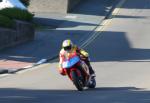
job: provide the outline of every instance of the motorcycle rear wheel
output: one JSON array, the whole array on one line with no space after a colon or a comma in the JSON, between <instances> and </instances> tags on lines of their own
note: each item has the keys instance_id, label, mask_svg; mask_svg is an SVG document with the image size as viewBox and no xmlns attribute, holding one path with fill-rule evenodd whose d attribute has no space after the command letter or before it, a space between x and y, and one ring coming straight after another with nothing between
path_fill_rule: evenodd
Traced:
<instances>
[{"instance_id":1,"label":"motorcycle rear wheel","mask_svg":"<svg viewBox=\"0 0 150 103\"><path fill-rule=\"evenodd\" d=\"M89 83L88 87L91 88L95 88L96 86L96 81L94 77L91 81L93 83Z\"/></svg>"}]
</instances>

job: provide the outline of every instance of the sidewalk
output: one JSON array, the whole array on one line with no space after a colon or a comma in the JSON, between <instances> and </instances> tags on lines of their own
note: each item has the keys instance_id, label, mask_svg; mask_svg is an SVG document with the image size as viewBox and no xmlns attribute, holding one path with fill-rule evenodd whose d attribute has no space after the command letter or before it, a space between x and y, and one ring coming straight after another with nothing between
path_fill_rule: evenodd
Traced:
<instances>
[{"instance_id":1,"label":"sidewalk","mask_svg":"<svg viewBox=\"0 0 150 103\"><path fill-rule=\"evenodd\" d=\"M65 15L63 14L53 14L35 13L37 23L38 21L39 23L38 19L42 20L44 26L46 22L46 28L37 30L36 32L36 36L34 41L26 43L7 49L0 52L0 73L4 73L8 72L17 71L22 69L31 67L42 62L45 62L45 60L52 58L58 54L61 47L61 44L64 39L69 38L75 43L78 45L80 45L88 38L94 33L94 29L101 23L111 10L114 5L116 4L117 0L88 0L84 3L81 3L73 12ZM58 28L51 29L53 28L49 28L49 25L53 26ZM60 16L57 15L62 15Z\"/></svg>"}]
</instances>

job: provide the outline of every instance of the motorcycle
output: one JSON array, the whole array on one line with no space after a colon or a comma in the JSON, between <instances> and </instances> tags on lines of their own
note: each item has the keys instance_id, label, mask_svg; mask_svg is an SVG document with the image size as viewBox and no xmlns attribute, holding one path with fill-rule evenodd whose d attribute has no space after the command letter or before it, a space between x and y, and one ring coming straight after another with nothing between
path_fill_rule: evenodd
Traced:
<instances>
[{"instance_id":1,"label":"motorcycle","mask_svg":"<svg viewBox=\"0 0 150 103\"><path fill-rule=\"evenodd\" d=\"M89 69L85 62L82 60L80 58L77 54L78 53L70 53L69 56L66 57L65 61L62 62L62 67L65 71L65 72L73 83L77 89L78 91L82 91L84 88L85 87L91 88L95 88L96 84L96 82L95 78L90 76L89 71Z\"/></svg>"}]
</instances>

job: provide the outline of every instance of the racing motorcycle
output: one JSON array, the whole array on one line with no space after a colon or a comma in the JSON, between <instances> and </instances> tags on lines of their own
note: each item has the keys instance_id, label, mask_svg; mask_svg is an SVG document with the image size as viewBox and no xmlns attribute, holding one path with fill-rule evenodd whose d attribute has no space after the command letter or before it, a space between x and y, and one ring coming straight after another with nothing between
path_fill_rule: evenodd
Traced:
<instances>
[{"instance_id":1,"label":"racing motorcycle","mask_svg":"<svg viewBox=\"0 0 150 103\"><path fill-rule=\"evenodd\" d=\"M91 88L95 88L96 84L96 81L94 77L91 77L89 73L89 69L85 62L82 60L81 60L80 56L77 55L77 53L70 53L62 63L62 67L65 71L65 72L73 83L77 89L78 91L82 91L85 87Z\"/></svg>"}]
</instances>

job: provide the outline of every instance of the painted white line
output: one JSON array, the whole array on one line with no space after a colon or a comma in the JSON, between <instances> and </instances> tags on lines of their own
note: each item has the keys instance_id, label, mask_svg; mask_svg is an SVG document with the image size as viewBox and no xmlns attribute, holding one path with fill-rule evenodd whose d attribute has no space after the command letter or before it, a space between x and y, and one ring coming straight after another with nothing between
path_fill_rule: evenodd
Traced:
<instances>
[{"instance_id":1,"label":"painted white line","mask_svg":"<svg viewBox=\"0 0 150 103\"><path fill-rule=\"evenodd\" d=\"M16 74L22 74L29 71L35 70L35 68L29 68L16 72Z\"/></svg>"},{"instance_id":2,"label":"painted white line","mask_svg":"<svg viewBox=\"0 0 150 103\"><path fill-rule=\"evenodd\" d=\"M25 69L33 67L33 65L29 65L25 67L22 68Z\"/></svg>"},{"instance_id":3,"label":"painted white line","mask_svg":"<svg viewBox=\"0 0 150 103\"><path fill-rule=\"evenodd\" d=\"M82 48L83 46L83 48L90 44L93 40L101 34L101 32L103 32L105 28L111 21L110 19L106 19L105 21L104 19L100 26L97 27L94 34L81 45Z\"/></svg>"},{"instance_id":4,"label":"painted white line","mask_svg":"<svg viewBox=\"0 0 150 103\"><path fill-rule=\"evenodd\" d=\"M39 65L44 63L48 60L46 59L42 59L35 64L38 65Z\"/></svg>"},{"instance_id":5,"label":"painted white line","mask_svg":"<svg viewBox=\"0 0 150 103\"><path fill-rule=\"evenodd\" d=\"M76 19L78 17L74 15L68 15L66 16L65 17L65 18L72 19Z\"/></svg>"},{"instance_id":6,"label":"painted white line","mask_svg":"<svg viewBox=\"0 0 150 103\"><path fill-rule=\"evenodd\" d=\"M36 65L39 65L44 63L48 60L46 59L42 59L36 63L32 65L27 66L22 68L22 70L15 73L16 74L20 74L25 73L25 72L34 70L36 68L32 68ZM13 75L8 73L6 74L2 74L1 73L0 78L5 77L11 75ZM12 70L12 72L15 71L15 70ZM29 70L29 68L30 68L30 69ZM17 71L18 70L16 70L16 71ZM11 72L11 71L10 70L10 72Z\"/></svg>"},{"instance_id":7,"label":"painted white line","mask_svg":"<svg viewBox=\"0 0 150 103\"><path fill-rule=\"evenodd\" d=\"M84 48L87 46L98 37L101 33L102 32L103 32L105 28L110 22L110 20L104 20L101 25L100 27L99 25L95 31L97 33L95 33L80 46Z\"/></svg>"},{"instance_id":8,"label":"painted white line","mask_svg":"<svg viewBox=\"0 0 150 103\"><path fill-rule=\"evenodd\" d=\"M122 7L126 0L121 0L116 6L116 7L112 12L110 16L109 15L108 19L104 20L100 25L100 26L97 27L95 31L95 33L93 33L93 35L82 44L81 47L85 48L87 46L93 41L97 38L95 37L98 37L105 29L111 22L112 21L112 17L116 16L119 12L121 7Z\"/></svg>"},{"instance_id":9,"label":"painted white line","mask_svg":"<svg viewBox=\"0 0 150 103\"><path fill-rule=\"evenodd\" d=\"M40 66L40 68L43 67L49 63L47 63L42 65L41 65L27 69L26 69L16 72L16 74L21 74L31 71L33 71L39 68Z\"/></svg>"},{"instance_id":10,"label":"painted white line","mask_svg":"<svg viewBox=\"0 0 150 103\"><path fill-rule=\"evenodd\" d=\"M33 67L47 62L47 59L42 59L36 63L32 65L27 66L23 68L24 70L19 71L15 74L21 74L26 72L35 70L37 68L33 68ZM29 70L29 68L30 68L30 69Z\"/></svg>"},{"instance_id":11,"label":"painted white line","mask_svg":"<svg viewBox=\"0 0 150 103\"><path fill-rule=\"evenodd\" d=\"M87 46L93 41L97 38L95 37L98 37L101 33L102 32L103 32L108 25L112 20L113 19L109 19L105 20L100 24L101 25L96 28L95 33L93 33L93 35L82 44L81 47L83 47L83 48ZM111 14L110 17L107 18L110 18L118 14L122 5L124 4L126 0L121 0L117 5L116 7ZM31 65L24 67L25 70L20 71L15 74L21 74L27 72L27 71L31 71L36 69L38 68L31 68L35 66L34 65ZM35 64L35 65L39 65L44 63L48 60L46 59L42 59ZM73 19L77 18L77 16L69 15L64 18L69 18ZM4 77L12 74L3 74L1 75L0 76L0 77ZM29 68L31 69L28 69Z\"/></svg>"},{"instance_id":12,"label":"painted white line","mask_svg":"<svg viewBox=\"0 0 150 103\"><path fill-rule=\"evenodd\" d=\"M10 75L12 74L0 74L0 78L2 78Z\"/></svg>"},{"instance_id":13,"label":"painted white line","mask_svg":"<svg viewBox=\"0 0 150 103\"><path fill-rule=\"evenodd\" d=\"M120 10L120 9L126 1L127 0L121 0L117 5L113 12L112 11L112 15L110 16L114 16L118 14Z\"/></svg>"}]
</instances>

